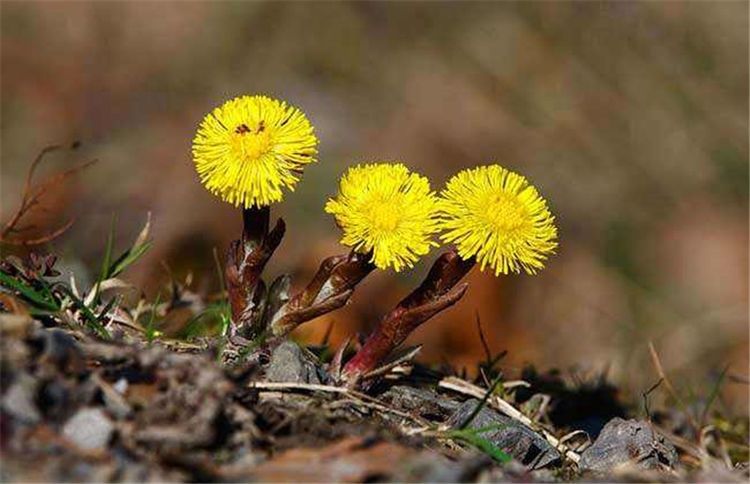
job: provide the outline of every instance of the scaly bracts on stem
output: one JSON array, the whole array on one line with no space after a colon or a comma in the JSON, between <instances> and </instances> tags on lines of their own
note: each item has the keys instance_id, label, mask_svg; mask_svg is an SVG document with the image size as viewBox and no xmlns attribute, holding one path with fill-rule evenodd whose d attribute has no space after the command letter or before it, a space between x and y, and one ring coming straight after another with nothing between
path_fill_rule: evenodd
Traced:
<instances>
[{"instance_id":1,"label":"scaly bracts on stem","mask_svg":"<svg viewBox=\"0 0 750 484\"><path fill-rule=\"evenodd\" d=\"M371 254L352 253L330 257L324 260L315 276L305 289L290 299L287 295L290 283L288 275L280 276L268 290L261 277L263 269L282 239L285 229L283 220L279 219L275 227L269 231L269 207L247 209L243 210L243 239L234 241L229 248L225 271L227 288L232 315L231 337L242 344L242 339L255 340L260 337L272 336L276 341L301 324L345 305L351 296L356 285L375 268L370 261Z\"/></svg>"},{"instance_id":2,"label":"scaly bracts on stem","mask_svg":"<svg viewBox=\"0 0 750 484\"><path fill-rule=\"evenodd\" d=\"M232 318L231 335L239 334L253 338L265 330L263 318L263 306L266 292L265 285L260 278L263 269L282 239L285 231L284 221L280 218L269 233L269 224L270 212L269 207L243 209L243 232L241 240L232 241L228 251L225 272L228 296L231 308Z\"/></svg>"},{"instance_id":3,"label":"scaly bracts on stem","mask_svg":"<svg viewBox=\"0 0 750 484\"><path fill-rule=\"evenodd\" d=\"M363 346L345 366L343 372L343 378L350 385L354 385L361 376L373 370L387 358L407 337L415 329L434 315L456 303L464 294L468 286L467 282L457 285L475 264L473 259L466 261L460 258L454 248L440 255L422 284L404 299L386 315L374 331L367 339Z\"/></svg>"},{"instance_id":4,"label":"scaly bracts on stem","mask_svg":"<svg viewBox=\"0 0 750 484\"><path fill-rule=\"evenodd\" d=\"M352 252L347 255L340 255L329 257L322 262L318 271L306 288L292 298L275 313L270 324L271 333L276 337L284 336L301 324L314 318L339 308L346 304L353 292L356 285L376 267L370 262L371 255Z\"/></svg>"}]
</instances>

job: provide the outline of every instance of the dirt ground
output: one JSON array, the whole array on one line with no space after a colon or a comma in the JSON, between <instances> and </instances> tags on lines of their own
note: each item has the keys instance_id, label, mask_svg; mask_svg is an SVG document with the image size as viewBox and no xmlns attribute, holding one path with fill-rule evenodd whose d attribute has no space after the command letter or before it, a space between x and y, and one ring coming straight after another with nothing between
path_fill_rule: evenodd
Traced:
<instances>
[{"instance_id":1,"label":"dirt ground","mask_svg":"<svg viewBox=\"0 0 750 484\"><path fill-rule=\"evenodd\" d=\"M522 380L506 381L487 365L477 381L403 361L382 374L366 393L331 383L327 347L303 348L289 341L223 362L221 357L231 350L205 338L190 343L168 340L145 341L128 332L110 329L111 339L107 341L46 316L32 318L6 287L0 324L2 335L2 481L239 481L332 482L422 481L435 482L611 480L646 481L747 481L747 419L705 413L695 429L692 416L678 409L649 409L649 419L627 419L639 413L618 400L617 389L602 378L570 385L558 374L538 374L529 369Z\"/></svg>"}]
</instances>

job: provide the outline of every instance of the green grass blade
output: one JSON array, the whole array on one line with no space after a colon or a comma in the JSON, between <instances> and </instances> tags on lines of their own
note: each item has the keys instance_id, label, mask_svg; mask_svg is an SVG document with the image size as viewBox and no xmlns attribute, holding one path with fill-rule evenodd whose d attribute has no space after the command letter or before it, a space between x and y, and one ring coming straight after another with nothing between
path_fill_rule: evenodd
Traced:
<instances>
[{"instance_id":1,"label":"green grass blade","mask_svg":"<svg viewBox=\"0 0 750 484\"><path fill-rule=\"evenodd\" d=\"M146 338L149 344L152 343L156 336L156 332L154 329L154 322L156 318L156 315L160 301L161 294L159 293L157 296L152 308L146 327Z\"/></svg>"},{"instance_id":2,"label":"green grass blade","mask_svg":"<svg viewBox=\"0 0 750 484\"><path fill-rule=\"evenodd\" d=\"M113 214L107 240L99 278L95 285L94 299L93 297L94 305L98 301L101 283L105 280L109 278L109 270L111 263L116 220L116 216Z\"/></svg>"},{"instance_id":3,"label":"green grass blade","mask_svg":"<svg viewBox=\"0 0 750 484\"><path fill-rule=\"evenodd\" d=\"M220 326L219 331L219 335L225 335L230 319L230 312L228 303L225 301L218 301L209 305L201 312L195 315L187 324L181 334L186 339L191 339L199 335L205 335L210 322L205 322L206 319L215 321L218 320Z\"/></svg>"},{"instance_id":4,"label":"green grass blade","mask_svg":"<svg viewBox=\"0 0 750 484\"><path fill-rule=\"evenodd\" d=\"M506 425L494 425L476 429L463 429L446 432L447 437L462 441L473 446L488 455L496 461L502 464L508 463L512 460L511 456L503 451L489 440L483 437L482 434L502 429Z\"/></svg>"},{"instance_id":5,"label":"green grass blade","mask_svg":"<svg viewBox=\"0 0 750 484\"><path fill-rule=\"evenodd\" d=\"M105 327L104 327L96 316L86 304L78 297L73 293L71 289L66 286L61 286L61 288L70 299L75 307L80 310L88 327L101 337L107 339L111 339L111 336Z\"/></svg>"},{"instance_id":6,"label":"green grass blade","mask_svg":"<svg viewBox=\"0 0 750 484\"><path fill-rule=\"evenodd\" d=\"M39 292L32 287L22 282L2 271L0 271L0 283L13 290L21 294L21 296L29 302L35 304L40 309L48 311L59 311L60 307L53 297L50 299L44 294ZM49 296L53 296L50 292Z\"/></svg>"},{"instance_id":7,"label":"green grass blade","mask_svg":"<svg viewBox=\"0 0 750 484\"><path fill-rule=\"evenodd\" d=\"M722 385L729 368L728 364L723 369L719 376L708 397L701 416L701 426L705 425L711 407L718 396Z\"/></svg>"},{"instance_id":8,"label":"green grass blade","mask_svg":"<svg viewBox=\"0 0 750 484\"><path fill-rule=\"evenodd\" d=\"M97 320L99 320L103 319L106 315L114 306L117 302L119 298L115 297L111 299L110 300L100 313L97 318Z\"/></svg>"},{"instance_id":9,"label":"green grass blade","mask_svg":"<svg viewBox=\"0 0 750 484\"><path fill-rule=\"evenodd\" d=\"M149 213L145 224L141 231L129 249L122 254L109 266L108 273L108 277L116 277L139 259L150 249L152 242L149 238L151 222L151 214Z\"/></svg>"},{"instance_id":10,"label":"green grass blade","mask_svg":"<svg viewBox=\"0 0 750 484\"><path fill-rule=\"evenodd\" d=\"M108 277L115 277L119 275L131 265L138 261L151 247L152 243L150 240L143 243L132 247L119 256L110 266L108 272Z\"/></svg>"},{"instance_id":11,"label":"green grass blade","mask_svg":"<svg viewBox=\"0 0 750 484\"><path fill-rule=\"evenodd\" d=\"M476 407L464 422L461 423L458 428L461 430L467 428L470 423L474 420L481 410L486 404L489 398L494 392L497 387L501 381L502 375L499 375L493 382L481 400Z\"/></svg>"}]
</instances>

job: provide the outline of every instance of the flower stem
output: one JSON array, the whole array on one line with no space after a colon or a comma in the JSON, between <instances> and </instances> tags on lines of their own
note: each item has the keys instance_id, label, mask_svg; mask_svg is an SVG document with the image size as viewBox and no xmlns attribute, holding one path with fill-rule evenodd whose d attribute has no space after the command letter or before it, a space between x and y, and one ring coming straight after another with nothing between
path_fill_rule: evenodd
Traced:
<instances>
[{"instance_id":1,"label":"flower stem","mask_svg":"<svg viewBox=\"0 0 750 484\"><path fill-rule=\"evenodd\" d=\"M375 267L370 261L371 254L360 254L353 252L347 255L340 255L329 257L322 262L318 271L306 288L293 297L274 315L270 324L271 331L276 338L286 335L300 324L344 306L353 293L355 286L365 278Z\"/></svg>"},{"instance_id":2,"label":"flower stem","mask_svg":"<svg viewBox=\"0 0 750 484\"><path fill-rule=\"evenodd\" d=\"M266 264L280 243L285 231L285 225L282 219L278 219L273 229L269 231L270 207L252 207L243 210L243 231L241 239L232 242L228 250L225 271L225 276L232 317L232 323L229 334L247 333L251 336L260 334L266 328L258 327L262 322L259 300L266 289L260 278Z\"/></svg>"},{"instance_id":3,"label":"flower stem","mask_svg":"<svg viewBox=\"0 0 750 484\"><path fill-rule=\"evenodd\" d=\"M418 327L439 312L456 303L463 295L468 287L466 283L456 285L471 269L475 263L474 259L462 260L454 249L450 249L441 255L435 262L423 283L405 298L392 310L387 314L366 341L363 346L345 366L343 372L344 379L350 384L355 384L361 376L375 369Z\"/></svg>"}]
</instances>

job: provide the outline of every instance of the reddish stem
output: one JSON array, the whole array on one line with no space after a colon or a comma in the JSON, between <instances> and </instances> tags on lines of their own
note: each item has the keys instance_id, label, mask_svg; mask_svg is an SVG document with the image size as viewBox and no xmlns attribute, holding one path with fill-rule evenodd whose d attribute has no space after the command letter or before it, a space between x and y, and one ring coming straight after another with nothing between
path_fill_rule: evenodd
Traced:
<instances>
[{"instance_id":1,"label":"reddish stem","mask_svg":"<svg viewBox=\"0 0 750 484\"><path fill-rule=\"evenodd\" d=\"M450 249L437 259L422 284L405 298L392 310L384 318L371 335L367 339L363 346L346 365L343 371L344 379L353 383L363 375L375 369L418 327L439 312L456 303L463 295L468 287L466 283L457 286L458 282L468 273L475 263L473 259L466 261L460 258L454 248Z\"/></svg>"},{"instance_id":2,"label":"reddish stem","mask_svg":"<svg viewBox=\"0 0 750 484\"><path fill-rule=\"evenodd\" d=\"M306 288L292 298L274 315L270 324L273 335L277 337L284 336L301 324L310 320L339 308L346 304L350 298L356 285L364 279L375 267L369 260L371 254L359 254L354 251L347 255L332 256L323 261L318 271Z\"/></svg>"},{"instance_id":3,"label":"reddish stem","mask_svg":"<svg viewBox=\"0 0 750 484\"><path fill-rule=\"evenodd\" d=\"M265 289L260 278L266 264L280 243L285 231L285 224L281 218L269 233L270 208L266 207L243 209L243 231L241 240L236 240L231 243L228 251L225 272L228 296L231 308L232 318L232 333L235 334L240 331L258 334L265 328L252 327L259 319L259 306L256 291L261 291Z\"/></svg>"}]
</instances>

